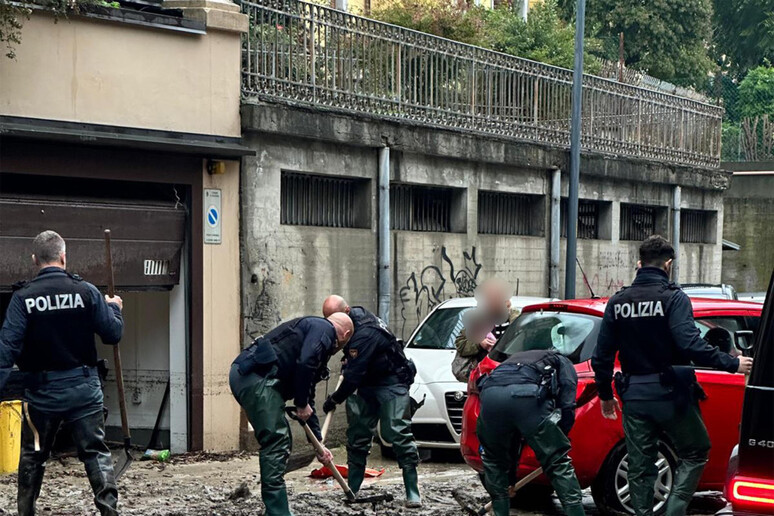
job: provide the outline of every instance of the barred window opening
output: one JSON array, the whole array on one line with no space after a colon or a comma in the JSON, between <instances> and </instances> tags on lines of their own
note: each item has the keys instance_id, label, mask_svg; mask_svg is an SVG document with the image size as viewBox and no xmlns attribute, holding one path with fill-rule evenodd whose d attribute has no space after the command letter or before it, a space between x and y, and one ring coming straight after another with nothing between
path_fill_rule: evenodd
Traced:
<instances>
[{"instance_id":1,"label":"barred window opening","mask_svg":"<svg viewBox=\"0 0 774 516\"><path fill-rule=\"evenodd\" d=\"M396 230L440 232L452 232L451 224L453 191L449 188L430 187L402 184L391 184L390 189L390 211L391 229Z\"/></svg>"},{"instance_id":2,"label":"barred window opening","mask_svg":"<svg viewBox=\"0 0 774 516\"><path fill-rule=\"evenodd\" d=\"M368 180L287 172L283 171L281 175L281 224L290 225L300 225L345 228L369 227L369 222L357 216L358 205L362 200L362 187L367 186Z\"/></svg>"},{"instance_id":3,"label":"barred window opening","mask_svg":"<svg viewBox=\"0 0 774 516\"><path fill-rule=\"evenodd\" d=\"M478 191L478 233L483 234L514 235L525 236L541 236L543 232L543 196L539 195L521 194L487 191Z\"/></svg>"},{"instance_id":4,"label":"barred window opening","mask_svg":"<svg viewBox=\"0 0 774 516\"><path fill-rule=\"evenodd\" d=\"M716 212L703 210L691 210L683 209L680 213L680 241L686 243L715 243L716 240L714 228Z\"/></svg>"},{"instance_id":5,"label":"barred window opening","mask_svg":"<svg viewBox=\"0 0 774 516\"><path fill-rule=\"evenodd\" d=\"M621 240L629 240L640 241L644 240L650 236L657 233L657 213L658 207L654 206L631 204L621 204L620 237Z\"/></svg>"},{"instance_id":6,"label":"barred window opening","mask_svg":"<svg viewBox=\"0 0 774 516\"><path fill-rule=\"evenodd\" d=\"M579 199L578 204L577 239L600 239L601 214L603 205L602 201ZM569 207L567 198L562 198L560 202L560 236L566 238L568 233L568 213Z\"/></svg>"}]
</instances>

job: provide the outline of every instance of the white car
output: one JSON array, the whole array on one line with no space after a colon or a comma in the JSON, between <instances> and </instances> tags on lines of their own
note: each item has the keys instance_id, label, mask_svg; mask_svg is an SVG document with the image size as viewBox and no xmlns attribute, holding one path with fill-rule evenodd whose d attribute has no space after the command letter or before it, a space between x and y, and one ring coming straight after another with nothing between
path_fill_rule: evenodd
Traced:
<instances>
[{"instance_id":1,"label":"white car","mask_svg":"<svg viewBox=\"0 0 774 516\"><path fill-rule=\"evenodd\" d=\"M463 327L462 318L463 313L475 307L477 303L474 297L448 299L435 307L413 332L405 348L405 355L414 361L417 368L417 376L409 394L416 402L425 402L417 411L412 420L412 430L419 448L458 449L462 423L462 411L466 398L467 385L458 381L452 373L452 364L456 351L454 343ZM549 298L517 296L511 298L512 308L522 309L529 305L553 301ZM498 338L507 326L507 322L494 331ZM383 451L389 454L389 445L379 437Z\"/></svg>"}]
</instances>

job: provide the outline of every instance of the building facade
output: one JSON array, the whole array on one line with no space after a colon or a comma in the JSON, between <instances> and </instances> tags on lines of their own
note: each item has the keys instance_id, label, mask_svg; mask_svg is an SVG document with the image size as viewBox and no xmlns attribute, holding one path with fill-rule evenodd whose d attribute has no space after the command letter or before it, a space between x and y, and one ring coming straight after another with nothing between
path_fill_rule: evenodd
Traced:
<instances>
[{"instance_id":1,"label":"building facade","mask_svg":"<svg viewBox=\"0 0 774 516\"><path fill-rule=\"evenodd\" d=\"M235 449L238 444L239 411L228 390L226 373L240 343L239 210L240 157L249 151L241 145L239 117L240 39L248 21L231 2L174 0L142 9L92 7L57 17L40 8L25 22L15 59L0 58L0 236L0 306L4 315L12 283L36 274L29 259L32 238L45 228L58 231L67 241L68 269L101 287L107 283L103 231L111 229L117 291L125 300L125 336L121 344L129 417L136 442L144 444L160 414L162 441L176 452L201 449ZM105 388L109 434L117 435L120 422L113 374ZM112 362L112 350L98 343L100 354ZM165 389L169 389L169 401L162 407Z\"/></svg>"}]
</instances>

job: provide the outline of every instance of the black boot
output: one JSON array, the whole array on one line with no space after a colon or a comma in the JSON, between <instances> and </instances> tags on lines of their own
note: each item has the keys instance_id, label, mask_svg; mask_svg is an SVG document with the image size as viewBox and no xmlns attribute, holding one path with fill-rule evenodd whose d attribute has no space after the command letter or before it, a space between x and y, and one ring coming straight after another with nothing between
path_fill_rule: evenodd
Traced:
<instances>
[{"instance_id":1,"label":"black boot","mask_svg":"<svg viewBox=\"0 0 774 516\"><path fill-rule=\"evenodd\" d=\"M94 494L94 503L102 516L118 516L117 505L118 495L114 473L112 457L108 448L104 441L104 421L102 411L82 418L72 422L72 436L78 450L78 456L84 466Z\"/></svg>"},{"instance_id":2,"label":"black boot","mask_svg":"<svg viewBox=\"0 0 774 516\"><path fill-rule=\"evenodd\" d=\"M22 424L21 451L18 473L17 507L19 516L32 516L36 514L35 507L36 501L39 496L45 471L45 465L61 422L58 418L50 418L28 406L25 410L25 416ZM40 450L35 450L37 441Z\"/></svg>"}]
</instances>

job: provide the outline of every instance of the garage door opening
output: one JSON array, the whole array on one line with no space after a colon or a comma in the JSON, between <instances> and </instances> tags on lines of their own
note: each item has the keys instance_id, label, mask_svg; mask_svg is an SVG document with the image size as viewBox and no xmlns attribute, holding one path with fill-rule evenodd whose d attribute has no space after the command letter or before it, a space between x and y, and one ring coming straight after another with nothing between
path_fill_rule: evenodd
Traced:
<instances>
[{"instance_id":1,"label":"garage door opening","mask_svg":"<svg viewBox=\"0 0 774 516\"><path fill-rule=\"evenodd\" d=\"M30 259L32 239L41 231L51 229L60 233L67 243L67 269L103 289L107 278L103 235L105 229L111 229L114 272L117 292L124 300L124 336L120 344L129 422L134 444L147 445L160 412L160 444L174 452L187 451L189 443L189 312L187 263L189 235L190 187L181 185L1 173L0 179L0 323L4 317L13 282L33 277L37 273ZM106 423L109 440L120 441L120 419L114 373L112 349L96 338L99 356L108 360L110 371L104 390L108 417ZM160 411L167 384L171 386L166 408Z\"/></svg>"}]
</instances>

